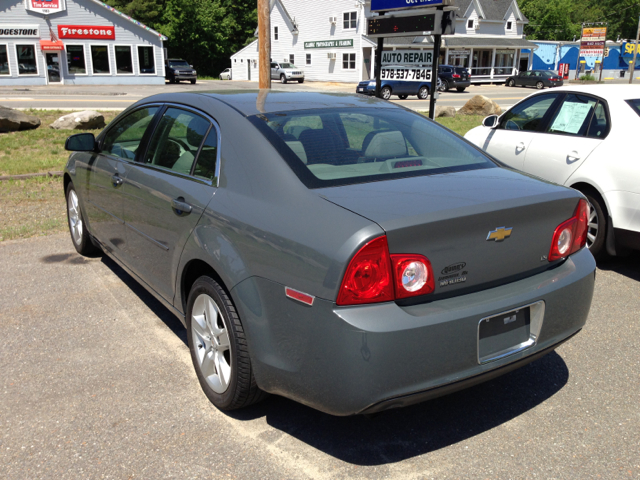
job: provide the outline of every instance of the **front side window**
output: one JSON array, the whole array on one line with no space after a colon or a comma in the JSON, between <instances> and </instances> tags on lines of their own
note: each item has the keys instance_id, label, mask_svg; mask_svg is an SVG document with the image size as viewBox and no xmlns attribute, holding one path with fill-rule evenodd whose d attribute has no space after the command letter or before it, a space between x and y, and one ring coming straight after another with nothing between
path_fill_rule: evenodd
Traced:
<instances>
[{"instance_id":1,"label":"front side window","mask_svg":"<svg viewBox=\"0 0 640 480\"><path fill-rule=\"evenodd\" d=\"M19 75L38 75L36 52L34 45L16 45L17 56L18 64L18 71Z\"/></svg>"},{"instance_id":2,"label":"front side window","mask_svg":"<svg viewBox=\"0 0 640 480\"><path fill-rule=\"evenodd\" d=\"M133 74L133 64L130 46L115 46L116 70L116 74Z\"/></svg>"},{"instance_id":3,"label":"front side window","mask_svg":"<svg viewBox=\"0 0 640 480\"><path fill-rule=\"evenodd\" d=\"M462 141L446 129L418 114L402 110L358 108L344 108L281 112L249 117L250 121L259 129L281 154L283 158L308 188L315 188L407 177L496 167L493 163L481 152Z\"/></svg>"},{"instance_id":4,"label":"front side window","mask_svg":"<svg viewBox=\"0 0 640 480\"><path fill-rule=\"evenodd\" d=\"M91 56L92 60L93 74L110 74L110 63L109 59L108 46L104 45L91 45Z\"/></svg>"},{"instance_id":5,"label":"front side window","mask_svg":"<svg viewBox=\"0 0 640 480\"><path fill-rule=\"evenodd\" d=\"M7 45L0 45L0 75L10 75L8 59Z\"/></svg>"},{"instance_id":6,"label":"front side window","mask_svg":"<svg viewBox=\"0 0 640 480\"><path fill-rule=\"evenodd\" d=\"M558 94L548 94L534 97L521 103L505 113L500 122L500 127L506 130L533 131L538 131L543 122L545 116L549 113L552 106L558 97Z\"/></svg>"},{"instance_id":7,"label":"front side window","mask_svg":"<svg viewBox=\"0 0 640 480\"><path fill-rule=\"evenodd\" d=\"M573 94L569 94L564 100L549 125L547 132L554 133L569 134L579 136L585 136L588 130L596 105L598 102L595 98L583 95Z\"/></svg>"},{"instance_id":8,"label":"front side window","mask_svg":"<svg viewBox=\"0 0 640 480\"><path fill-rule=\"evenodd\" d=\"M354 53L349 54L345 53L344 55L343 53L343 69L349 69L354 70L356 67L356 54Z\"/></svg>"},{"instance_id":9,"label":"front side window","mask_svg":"<svg viewBox=\"0 0 640 480\"><path fill-rule=\"evenodd\" d=\"M137 110L116 123L115 125L108 130L102 142L101 152L121 158L131 160L136 158L137 151L145 133L158 109L158 107L149 107Z\"/></svg>"},{"instance_id":10,"label":"front side window","mask_svg":"<svg viewBox=\"0 0 640 480\"><path fill-rule=\"evenodd\" d=\"M156 128L143 163L168 169L184 174L191 174L193 164L201 144L209 129L210 122L197 114L176 108L168 108Z\"/></svg>"},{"instance_id":11,"label":"front side window","mask_svg":"<svg viewBox=\"0 0 640 480\"><path fill-rule=\"evenodd\" d=\"M138 46L138 54L139 70L140 74L154 74L156 73L154 53L154 50L152 46Z\"/></svg>"},{"instance_id":12,"label":"front side window","mask_svg":"<svg viewBox=\"0 0 640 480\"><path fill-rule=\"evenodd\" d=\"M357 12L353 11L355 12L345 12L343 15L343 29L356 29L357 25Z\"/></svg>"},{"instance_id":13,"label":"front side window","mask_svg":"<svg viewBox=\"0 0 640 480\"><path fill-rule=\"evenodd\" d=\"M80 45L66 45L67 62L68 72L70 74L78 74L83 75L87 73L85 62L84 46Z\"/></svg>"}]
</instances>

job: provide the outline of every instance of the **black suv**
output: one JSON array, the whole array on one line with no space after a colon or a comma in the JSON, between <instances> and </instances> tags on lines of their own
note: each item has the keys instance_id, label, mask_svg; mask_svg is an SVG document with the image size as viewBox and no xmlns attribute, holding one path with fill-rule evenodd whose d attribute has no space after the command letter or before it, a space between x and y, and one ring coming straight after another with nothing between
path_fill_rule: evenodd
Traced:
<instances>
[{"instance_id":1,"label":"black suv","mask_svg":"<svg viewBox=\"0 0 640 480\"><path fill-rule=\"evenodd\" d=\"M452 88L456 88L458 92L462 92L471 85L471 76L468 70L464 67L445 65L440 65L438 68L438 91L447 91Z\"/></svg>"},{"instance_id":2,"label":"black suv","mask_svg":"<svg viewBox=\"0 0 640 480\"><path fill-rule=\"evenodd\" d=\"M165 62L165 79L169 80L170 83L178 83L182 80L188 80L193 84L195 84L197 79L197 73L195 69L184 60L180 59L167 59Z\"/></svg>"}]
</instances>

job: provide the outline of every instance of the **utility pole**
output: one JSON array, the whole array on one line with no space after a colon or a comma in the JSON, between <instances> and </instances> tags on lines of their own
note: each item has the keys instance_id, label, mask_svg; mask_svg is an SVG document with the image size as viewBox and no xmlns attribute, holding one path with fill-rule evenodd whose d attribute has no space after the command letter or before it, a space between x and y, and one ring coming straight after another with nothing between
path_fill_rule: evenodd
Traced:
<instances>
[{"instance_id":1,"label":"utility pole","mask_svg":"<svg viewBox=\"0 0 640 480\"><path fill-rule=\"evenodd\" d=\"M271 89L271 72L270 68L271 58L271 46L270 41L271 37L270 18L270 0L258 0L258 31L259 61L259 89Z\"/></svg>"},{"instance_id":2,"label":"utility pole","mask_svg":"<svg viewBox=\"0 0 640 480\"><path fill-rule=\"evenodd\" d=\"M629 84L632 84L633 82L635 67L636 60L638 52L638 45L640 38L640 18L639 16L639 21L637 33L633 58L632 64L630 66L630 75Z\"/></svg>"}]
</instances>

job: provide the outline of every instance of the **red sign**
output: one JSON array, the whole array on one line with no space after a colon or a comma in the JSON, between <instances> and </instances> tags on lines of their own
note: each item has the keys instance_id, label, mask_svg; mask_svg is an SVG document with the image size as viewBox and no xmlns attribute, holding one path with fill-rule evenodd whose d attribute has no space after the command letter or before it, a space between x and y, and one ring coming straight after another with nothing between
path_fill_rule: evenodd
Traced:
<instances>
[{"instance_id":1,"label":"red sign","mask_svg":"<svg viewBox=\"0 0 640 480\"><path fill-rule=\"evenodd\" d=\"M71 25L58 25L58 37L61 39L92 39L115 40L115 30L113 25L107 26L93 26Z\"/></svg>"},{"instance_id":2,"label":"red sign","mask_svg":"<svg viewBox=\"0 0 640 480\"><path fill-rule=\"evenodd\" d=\"M57 42L48 40L40 40L41 50L46 51L60 51L64 49L63 44L62 42L58 41Z\"/></svg>"},{"instance_id":3,"label":"red sign","mask_svg":"<svg viewBox=\"0 0 640 480\"><path fill-rule=\"evenodd\" d=\"M59 2L59 0L45 0L47 1L39 0L31 0L31 7L34 9L57 9L60 7Z\"/></svg>"},{"instance_id":4,"label":"red sign","mask_svg":"<svg viewBox=\"0 0 640 480\"><path fill-rule=\"evenodd\" d=\"M559 65L559 74L563 79L567 79L569 78L569 74L570 66L568 63L562 63L560 64Z\"/></svg>"},{"instance_id":5,"label":"red sign","mask_svg":"<svg viewBox=\"0 0 640 480\"><path fill-rule=\"evenodd\" d=\"M66 10L65 0L26 0L25 5L26 9L41 14L47 15L60 12Z\"/></svg>"}]
</instances>

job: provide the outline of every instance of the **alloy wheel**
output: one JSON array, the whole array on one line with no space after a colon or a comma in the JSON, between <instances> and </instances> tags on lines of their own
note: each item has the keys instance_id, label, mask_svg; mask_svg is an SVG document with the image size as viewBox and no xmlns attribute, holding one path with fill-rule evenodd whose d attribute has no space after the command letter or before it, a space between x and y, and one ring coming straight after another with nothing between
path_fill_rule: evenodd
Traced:
<instances>
[{"instance_id":1,"label":"alloy wheel","mask_svg":"<svg viewBox=\"0 0 640 480\"><path fill-rule=\"evenodd\" d=\"M228 388L232 377L231 354L229 334L221 312L215 301L208 294L201 294L196 299L193 306L191 324L193 345L195 345L197 367L210 388L218 394L224 393Z\"/></svg>"},{"instance_id":2,"label":"alloy wheel","mask_svg":"<svg viewBox=\"0 0 640 480\"><path fill-rule=\"evenodd\" d=\"M83 223L78 201L78 197L75 190L70 190L67 201L68 207L68 217L73 241L76 245L80 245L82 241L83 229Z\"/></svg>"},{"instance_id":3,"label":"alloy wheel","mask_svg":"<svg viewBox=\"0 0 640 480\"><path fill-rule=\"evenodd\" d=\"M594 206L588 201L589 211L588 225L587 236L587 247L590 249L596 240L599 230L599 220L597 212Z\"/></svg>"}]
</instances>

